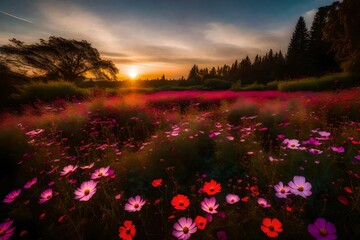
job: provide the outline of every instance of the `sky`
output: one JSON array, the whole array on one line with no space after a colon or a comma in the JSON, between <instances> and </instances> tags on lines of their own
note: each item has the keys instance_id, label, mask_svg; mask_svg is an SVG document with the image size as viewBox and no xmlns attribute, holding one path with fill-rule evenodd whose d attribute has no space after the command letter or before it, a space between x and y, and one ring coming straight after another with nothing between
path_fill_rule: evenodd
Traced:
<instances>
[{"instance_id":1,"label":"sky","mask_svg":"<svg viewBox=\"0 0 360 240\"><path fill-rule=\"evenodd\" d=\"M138 78L142 79L151 78L160 78L163 74L168 78L178 78L182 76L186 78L191 67L195 64L204 67L220 66L233 63L236 59L240 60L248 55L252 60L256 54L264 55L270 48L274 51L281 50L285 53L297 20L300 16L304 16L309 29L317 8L331 4L334 0L199 0L64 0L60 1L46 0L0 0L0 45L7 44L9 39L15 38L26 43L34 43L53 35L71 39L86 40L98 49L103 59L112 60L120 70L119 79Z\"/></svg>"}]
</instances>

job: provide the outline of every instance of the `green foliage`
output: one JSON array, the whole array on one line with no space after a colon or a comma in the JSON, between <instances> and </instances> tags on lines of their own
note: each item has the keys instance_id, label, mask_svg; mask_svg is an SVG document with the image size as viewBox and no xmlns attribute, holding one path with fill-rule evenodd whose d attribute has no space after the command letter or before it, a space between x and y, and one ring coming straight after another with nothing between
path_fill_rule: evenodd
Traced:
<instances>
[{"instance_id":1,"label":"green foliage","mask_svg":"<svg viewBox=\"0 0 360 240\"><path fill-rule=\"evenodd\" d=\"M206 79L204 83L204 87L211 90L225 90L230 88L231 86L231 82L223 80L217 79Z\"/></svg>"},{"instance_id":2,"label":"green foliage","mask_svg":"<svg viewBox=\"0 0 360 240\"><path fill-rule=\"evenodd\" d=\"M255 91L272 90L277 90L278 88L278 83L280 82L276 81L270 82L265 85L263 84L254 83L246 86L241 86L240 80L231 86L231 90L238 91Z\"/></svg>"},{"instance_id":3,"label":"green foliage","mask_svg":"<svg viewBox=\"0 0 360 240\"><path fill-rule=\"evenodd\" d=\"M33 103L38 100L43 101L50 101L61 98L70 100L71 99L79 99L87 97L87 91L76 87L73 83L61 81L51 81L46 83L40 82L32 82L23 86L20 90L20 94L15 98L22 103Z\"/></svg>"}]
</instances>

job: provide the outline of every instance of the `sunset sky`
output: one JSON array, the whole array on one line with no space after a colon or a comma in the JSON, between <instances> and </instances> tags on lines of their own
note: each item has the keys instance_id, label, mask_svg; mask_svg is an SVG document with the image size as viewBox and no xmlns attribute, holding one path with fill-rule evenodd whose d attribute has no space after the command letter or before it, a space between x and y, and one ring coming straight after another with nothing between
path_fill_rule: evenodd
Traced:
<instances>
[{"instance_id":1,"label":"sunset sky","mask_svg":"<svg viewBox=\"0 0 360 240\"><path fill-rule=\"evenodd\" d=\"M248 55L252 58L257 54L264 54L271 48L275 51L281 50L285 53L296 22L301 15L305 17L309 28L315 12L318 7L331 4L334 0L191 0L106 0L102 1L84 0L65 0L61 1L39 0L0 0L0 44L8 44L8 39L16 38L27 43L37 42L41 38L46 39L52 35L61 37L88 41L100 51L102 58L114 61L120 72L119 79L126 79L130 76L143 79L161 77L162 73L168 78L175 78L186 77L192 65L197 64L201 67L210 67L231 63Z\"/></svg>"}]
</instances>

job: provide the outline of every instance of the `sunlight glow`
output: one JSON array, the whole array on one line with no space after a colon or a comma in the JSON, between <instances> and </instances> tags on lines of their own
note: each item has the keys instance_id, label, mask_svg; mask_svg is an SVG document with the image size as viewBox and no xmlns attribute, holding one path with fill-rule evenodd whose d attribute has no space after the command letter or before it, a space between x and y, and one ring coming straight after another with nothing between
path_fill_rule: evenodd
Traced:
<instances>
[{"instance_id":1,"label":"sunlight glow","mask_svg":"<svg viewBox=\"0 0 360 240\"><path fill-rule=\"evenodd\" d=\"M128 74L127 72L128 76L132 79L135 79L138 75L139 73L137 68L135 67L137 66L131 66L128 70Z\"/></svg>"}]
</instances>

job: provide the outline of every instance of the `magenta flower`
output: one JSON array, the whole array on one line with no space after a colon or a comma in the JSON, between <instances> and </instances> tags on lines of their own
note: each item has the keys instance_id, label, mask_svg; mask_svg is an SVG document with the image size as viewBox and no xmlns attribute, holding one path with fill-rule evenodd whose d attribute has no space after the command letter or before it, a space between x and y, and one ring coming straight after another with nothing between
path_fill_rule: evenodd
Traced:
<instances>
[{"instance_id":1,"label":"magenta flower","mask_svg":"<svg viewBox=\"0 0 360 240\"><path fill-rule=\"evenodd\" d=\"M68 166L65 166L60 174L62 176L64 176L75 171L78 167L76 164L76 166L70 165L66 165Z\"/></svg>"},{"instance_id":2,"label":"magenta flower","mask_svg":"<svg viewBox=\"0 0 360 240\"><path fill-rule=\"evenodd\" d=\"M13 235L15 227L11 228L10 228L13 223L13 220L6 220L6 221L0 224L0 240L6 240L10 238Z\"/></svg>"},{"instance_id":3,"label":"magenta flower","mask_svg":"<svg viewBox=\"0 0 360 240\"><path fill-rule=\"evenodd\" d=\"M293 194L301 196L304 198L306 198L312 194L311 190L312 186L309 182L306 182L305 177L301 176L294 176L293 181L290 181L288 184L290 188L290 190Z\"/></svg>"},{"instance_id":4,"label":"magenta flower","mask_svg":"<svg viewBox=\"0 0 360 240\"><path fill-rule=\"evenodd\" d=\"M128 203L125 204L125 210L131 212L133 212L140 211L142 207L146 202L146 200L141 199L141 197L137 195L135 198L132 197L128 199Z\"/></svg>"},{"instance_id":5,"label":"magenta flower","mask_svg":"<svg viewBox=\"0 0 360 240\"><path fill-rule=\"evenodd\" d=\"M213 197L209 199L207 198L206 198L201 202L201 206L202 210L208 213L212 214L217 213L216 209L218 208L219 204L216 204L216 200L215 197Z\"/></svg>"},{"instance_id":6,"label":"magenta flower","mask_svg":"<svg viewBox=\"0 0 360 240\"><path fill-rule=\"evenodd\" d=\"M227 240L227 235L225 231L218 231L217 234L217 239L222 240Z\"/></svg>"},{"instance_id":7,"label":"magenta flower","mask_svg":"<svg viewBox=\"0 0 360 240\"><path fill-rule=\"evenodd\" d=\"M53 197L53 193L52 189L48 189L44 191L43 191L40 196L39 203L41 204L49 200Z\"/></svg>"},{"instance_id":8,"label":"magenta flower","mask_svg":"<svg viewBox=\"0 0 360 240\"><path fill-rule=\"evenodd\" d=\"M308 226L308 230L311 235L318 240L333 240L337 239L336 230L336 229L335 225L330 222L328 222L324 219L323 218L319 218L313 223L315 224L309 224Z\"/></svg>"},{"instance_id":9,"label":"magenta flower","mask_svg":"<svg viewBox=\"0 0 360 240\"><path fill-rule=\"evenodd\" d=\"M272 206L267 202L267 200L263 198L258 198L258 201L257 201L260 206L264 208L268 208Z\"/></svg>"},{"instance_id":10,"label":"magenta flower","mask_svg":"<svg viewBox=\"0 0 360 240\"><path fill-rule=\"evenodd\" d=\"M287 148L292 149L298 149L299 145L300 147L299 140L295 139L286 139L282 142L285 144L287 144Z\"/></svg>"},{"instance_id":11,"label":"magenta flower","mask_svg":"<svg viewBox=\"0 0 360 240\"><path fill-rule=\"evenodd\" d=\"M17 189L19 190L15 190L6 195L5 199L2 201L5 203L10 203L14 201L19 195L21 193L21 189Z\"/></svg>"},{"instance_id":12,"label":"magenta flower","mask_svg":"<svg viewBox=\"0 0 360 240\"><path fill-rule=\"evenodd\" d=\"M228 194L226 197L226 199L227 203L232 204L233 204L237 203L240 199L241 198L237 195L233 194Z\"/></svg>"},{"instance_id":13,"label":"magenta flower","mask_svg":"<svg viewBox=\"0 0 360 240\"><path fill-rule=\"evenodd\" d=\"M284 183L280 181L277 185L274 186L274 188L276 192L275 196L276 195L279 198L287 198L288 195L291 194L290 189L288 186L284 186L283 184Z\"/></svg>"},{"instance_id":14,"label":"magenta flower","mask_svg":"<svg viewBox=\"0 0 360 240\"><path fill-rule=\"evenodd\" d=\"M91 179L97 179L103 177L109 176L110 171L109 173L110 166L106 166L108 167L96 169L94 172L93 174L92 172Z\"/></svg>"},{"instance_id":15,"label":"magenta flower","mask_svg":"<svg viewBox=\"0 0 360 240\"><path fill-rule=\"evenodd\" d=\"M96 190L97 182L90 180L91 181L86 181L81 184L80 188L76 189L75 192L75 199L79 200L80 201L87 201L96 193L97 189Z\"/></svg>"},{"instance_id":16,"label":"magenta flower","mask_svg":"<svg viewBox=\"0 0 360 240\"><path fill-rule=\"evenodd\" d=\"M174 237L175 237L182 240L186 240L190 238L191 236L191 234L195 233L197 230L196 223L190 218L182 217L174 224L172 233Z\"/></svg>"},{"instance_id":17,"label":"magenta flower","mask_svg":"<svg viewBox=\"0 0 360 240\"><path fill-rule=\"evenodd\" d=\"M338 147L332 146L331 149L335 152L340 153L344 153L345 151L344 147Z\"/></svg>"},{"instance_id":18,"label":"magenta flower","mask_svg":"<svg viewBox=\"0 0 360 240\"><path fill-rule=\"evenodd\" d=\"M27 182L26 183L23 188L25 189L29 189L30 188L35 184L37 183L37 177L34 177L34 178L30 180Z\"/></svg>"},{"instance_id":19,"label":"magenta flower","mask_svg":"<svg viewBox=\"0 0 360 240\"><path fill-rule=\"evenodd\" d=\"M82 169L90 169L94 166L94 162L90 163L89 165L81 166L79 167Z\"/></svg>"}]
</instances>

